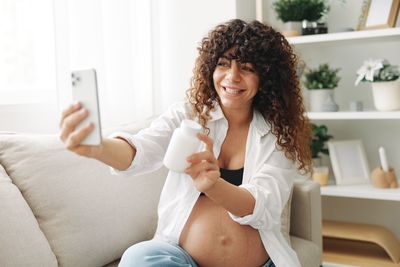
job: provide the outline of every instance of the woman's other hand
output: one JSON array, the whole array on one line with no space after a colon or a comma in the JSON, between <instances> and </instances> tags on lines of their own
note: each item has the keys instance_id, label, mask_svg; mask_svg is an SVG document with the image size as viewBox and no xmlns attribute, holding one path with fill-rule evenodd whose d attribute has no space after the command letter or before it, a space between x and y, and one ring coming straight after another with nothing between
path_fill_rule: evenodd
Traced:
<instances>
[{"instance_id":1,"label":"woman's other hand","mask_svg":"<svg viewBox=\"0 0 400 267\"><path fill-rule=\"evenodd\" d=\"M101 145L95 146L84 145L80 145L80 143L94 128L93 124L89 124L83 127L78 130L76 129L77 125L85 119L88 115L88 111L84 109L81 103L76 103L71 105L62 112L60 123L60 138L63 143L67 149L80 155L88 157L94 157L98 154L101 149Z\"/></svg>"},{"instance_id":2,"label":"woman's other hand","mask_svg":"<svg viewBox=\"0 0 400 267\"><path fill-rule=\"evenodd\" d=\"M194 154L188 157L187 160L191 165L184 171L192 177L195 186L197 190L201 192L205 192L214 186L216 182L220 179L220 170L219 166L218 161L215 157L213 151L213 140L207 136L203 134L199 133L197 136L201 141L205 143L206 147L204 151Z\"/></svg>"}]
</instances>

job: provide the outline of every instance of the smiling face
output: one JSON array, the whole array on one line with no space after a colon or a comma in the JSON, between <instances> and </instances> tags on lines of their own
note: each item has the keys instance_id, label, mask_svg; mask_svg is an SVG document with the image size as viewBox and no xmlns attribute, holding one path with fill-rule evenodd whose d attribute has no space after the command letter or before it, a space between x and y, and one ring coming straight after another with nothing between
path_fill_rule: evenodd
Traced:
<instances>
[{"instance_id":1,"label":"smiling face","mask_svg":"<svg viewBox=\"0 0 400 267\"><path fill-rule=\"evenodd\" d=\"M234 109L251 110L253 99L257 92L259 87L259 77L255 70L254 66L250 63L241 62L233 58L231 53L232 49L230 49L222 55L219 59L213 74L214 87L220 99L220 102L223 109Z\"/></svg>"}]
</instances>

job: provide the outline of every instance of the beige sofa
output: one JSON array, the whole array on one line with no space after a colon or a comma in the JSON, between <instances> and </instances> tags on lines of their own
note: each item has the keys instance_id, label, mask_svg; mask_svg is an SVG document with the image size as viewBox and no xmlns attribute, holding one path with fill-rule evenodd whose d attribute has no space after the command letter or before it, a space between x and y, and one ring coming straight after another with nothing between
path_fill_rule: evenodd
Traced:
<instances>
[{"instance_id":1,"label":"beige sofa","mask_svg":"<svg viewBox=\"0 0 400 267\"><path fill-rule=\"evenodd\" d=\"M78 156L64 149L57 136L32 135L0 133L0 267L32 267L71 266L75 267L106 266L116 266L124 250L135 243L152 237L156 226L156 209L160 192L167 172L164 168L146 175L135 177L111 175L108 167L94 160ZM319 187L311 181L295 183L291 209L291 243L304 267L315 267L321 264L321 212ZM128 125L127 130L135 132L149 123L145 122Z\"/></svg>"}]
</instances>

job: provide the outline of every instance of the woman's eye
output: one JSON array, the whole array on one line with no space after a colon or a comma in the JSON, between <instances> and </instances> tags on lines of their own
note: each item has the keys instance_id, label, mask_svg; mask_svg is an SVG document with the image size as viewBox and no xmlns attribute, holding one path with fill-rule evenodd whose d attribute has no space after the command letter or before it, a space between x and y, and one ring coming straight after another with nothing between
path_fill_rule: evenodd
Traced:
<instances>
[{"instance_id":1,"label":"woman's eye","mask_svg":"<svg viewBox=\"0 0 400 267\"><path fill-rule=\"evenodd\" d=\"M254 68L252 66L246 65L242 65L241 69L244 71L249 72L255 72Z\"/></svg>"},{"instance_id":2,"label":"woman's eye","mask_svg":"<svg viewBox=\"0 0 400 267\"><path fill-rule=\"evenodd\" d=\"M225 67L229 67L229 62L223 61L219 61L217 64L218 66Z\"/></svg>"}]
</instances>

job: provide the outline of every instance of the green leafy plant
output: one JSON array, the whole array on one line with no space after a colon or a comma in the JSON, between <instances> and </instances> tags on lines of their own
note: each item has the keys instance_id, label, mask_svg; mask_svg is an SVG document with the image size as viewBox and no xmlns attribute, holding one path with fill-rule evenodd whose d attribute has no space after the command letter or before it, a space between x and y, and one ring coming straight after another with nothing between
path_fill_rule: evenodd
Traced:
<instances>
[{"instance_id":1,"label":"green leafy plant","mask_svg":"<svg viewBox=\"0 0 400 267\"><path fill-rule=\"evenodd\" d=\"M278 18L284 22L293 21L301 21L305 20L312 21L317 21L330 10L326 0L277 0L273 5L274 10L277 14Z\"/></svg>"},{"instance_id":2,"label":"green leafy plant","mask_svg":"<svg viewBox=\"0 0 400 267\"><path fill-rule=\"evenodd\" d=\"M321 64L318 68L314 69L310 69L306 70L304 75L305 77L303 83L306 88L311 90L320 89L332 89L337 87L338 83L340 80L338 73L340 70L340 68L335 68L337 69L332 68L327 64Z\"/></svg>"},{"instance_id":3,"label":"green leafy plant","mask_svg":"<svg viewBox=\"0 0 400 267\"><path fill-rule=\"evenodd\" d=\"M323 154L329 155L329 150L325 147L326 142L330 140L333 136L328 134L328 129L326 125L318 125L311 123L312 134L312 138L310 146L312 155L312 158L318 158L321 152Z\"/></svg>"}]
</instances>

